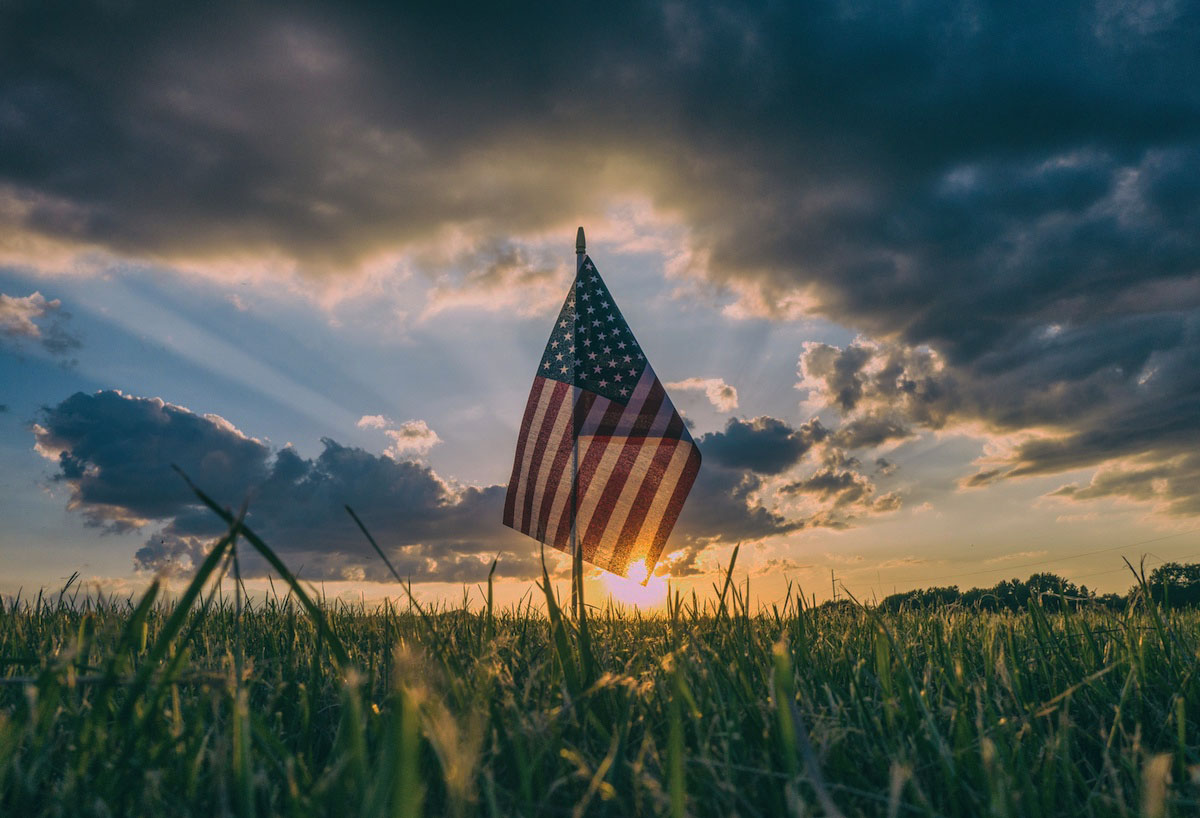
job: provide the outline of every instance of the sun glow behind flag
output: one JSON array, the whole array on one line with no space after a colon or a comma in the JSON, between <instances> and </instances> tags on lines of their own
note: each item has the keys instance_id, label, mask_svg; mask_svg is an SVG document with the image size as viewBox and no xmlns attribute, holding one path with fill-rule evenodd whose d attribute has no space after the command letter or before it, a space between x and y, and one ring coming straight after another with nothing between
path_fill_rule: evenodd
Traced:
<instances>
[{"instance_id":1,"label":"sun glow behind flag","mask_svg":"<svg viewBox=\"0 0 1200 818\"><path fill-rule=\"evenodd\" d=\"M584 255L538 367L522 421L504 512L504 524L570 554L572 517L576 522L576 536L584 561L625 577L633 566L646 577L654 569L700 467L700 453L591 260Z\"/></svg>"}]
</instances>

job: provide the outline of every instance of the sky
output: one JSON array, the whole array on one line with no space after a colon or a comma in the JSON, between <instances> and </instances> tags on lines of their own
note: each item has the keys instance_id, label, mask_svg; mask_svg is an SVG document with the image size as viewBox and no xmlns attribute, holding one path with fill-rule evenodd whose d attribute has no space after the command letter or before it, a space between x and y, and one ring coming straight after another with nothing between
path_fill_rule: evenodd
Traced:
<instances>
[{"instance_id":1,"label":"sky","mask_svg":"<svg viewBox=\"0 0 1200 818\"><path fill-rule=\"evenodd\" d=\"M930 585L978 586L1049 570L1101 591L1124 591L1133 581L1121 559L1200 561L1200 9L1173 1L1071 3L642 3L394 9L388 4L14 3L0 5L0 595L58 585L77 570L91 588L124 594L158 577L181 583L222 530L170 467L175 463L223 505L248 508L247 520L303 578L350 599L395 596L398 588L343 509L351 504L422 598L456 604L497 566L499 599L517 601L541 572L538 544L499 523L524 400L574 270L575 227L585 225L590 255L704 455L701 471L648 592L591 574L594 598L659 604L667 586L706 594L740 542L736 574L765 602L797 586L819 600L846 591L863 600ZM246 571L263 588L267 567L249 558ZM566 561L550 554L549 569L561 580Z\"/></svg>"}]
</instances>

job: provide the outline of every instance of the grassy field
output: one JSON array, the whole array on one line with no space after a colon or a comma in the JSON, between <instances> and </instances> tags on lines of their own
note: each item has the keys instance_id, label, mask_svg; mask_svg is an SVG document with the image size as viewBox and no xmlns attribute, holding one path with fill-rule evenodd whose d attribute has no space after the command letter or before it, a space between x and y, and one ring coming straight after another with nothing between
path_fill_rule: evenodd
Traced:
<instances>
[{"instance_id":1,"label":"grassy field","mask_svg":"<svg viewBox=\"0 0 1200 818\"><path fill-rule=\"evenodd\" d=\"M878 612L851 605L805 608L798 593L774 609L750 611L736 582L711 604L673 599L666 617L594 610L584 619L569 617L551 599L506 611L420 610L405 602L378 612L315 600L282 567L280 597L254 603L213 590L237 570L231 536L224 537L180 599L161 600L156 587L140 599L10 602L0 614L0 816L74 815L788 815L1200 815L1199 614L1161 611L1145 601L1120 614L1098 608L1050 613L1037 605L1022 613ZM242 543L269 555L266 545L242 528Z\"/></svg>"}]
</instances>

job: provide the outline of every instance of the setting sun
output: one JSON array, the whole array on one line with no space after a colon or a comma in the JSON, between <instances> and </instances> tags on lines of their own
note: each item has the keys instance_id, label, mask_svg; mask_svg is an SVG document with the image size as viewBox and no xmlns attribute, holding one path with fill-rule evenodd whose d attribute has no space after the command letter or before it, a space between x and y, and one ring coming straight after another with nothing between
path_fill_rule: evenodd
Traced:
<instances>
[{"instance_id":1,"label":"setting sun","mask_svg":"<svg viewBox=\"0 0 1200 818\"><path fill-rule=\"evenodd\" d=\"M627 578L608 572L604 573L602 579L604 586L616 601L641 607L652 607L662 604L666 599L668 587L668 576L651 576L647 579L648 570L644 560L630 564Z\"/></svg>"}]
</instances>

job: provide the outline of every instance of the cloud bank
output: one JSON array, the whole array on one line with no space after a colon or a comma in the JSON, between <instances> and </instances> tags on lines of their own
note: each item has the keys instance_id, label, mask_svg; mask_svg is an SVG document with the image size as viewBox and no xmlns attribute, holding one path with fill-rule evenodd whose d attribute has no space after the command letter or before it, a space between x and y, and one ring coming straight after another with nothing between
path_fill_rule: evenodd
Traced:
<instances>
[{"instance_id":1,"label":"cloud bank","mask_svg":"<svg viewBox=\"0 0 1200 818\"><path fill-rule=\"evenodd\" d=\"M51 481L69 489L69 507L95 528L118 533L148 532L147 540L134 556L135 566L144 570L185 571L193 567L223 529L216 517L201 506L170 466L177 464L216 501L235 509L248 500L248 522L293 566L310 578L388 580L390 576L350 520L343 506L352 505L404 575L419 581L467 582L484 578L493 555L500 554L499 575L530 579L540 571L536 545L500 524L505 486L464 486L439 475L426 464L324 440L319 456L305 459L289 446L277 451L218 416L200 414L162 400L104 391L92 394L78 393L42 411L33 429L37 450L56 466ZM857 470L862 464L829 451L815 481L836 463L841 477L854 485L859 494L850 499L844 490L816 492L825 510L799 519L763 504L767 481L805 463L808 452L827 435L817 422L794 429L776 418L762 417L747 421L731 419L724 430L698 438L706 461L667 549L684 551L679 570L695 562L695 553L712 543L769 537L812 525L843 525L855 515L884 511L869 478ZM384 417L365 416L359 426L391 427ZM251 573L265 571L265 567L250 560L245 569Z\"/></svg>"},{"instance_id":2,"label":"cloud bank","mask_svg":"<svg viewBox=\"0 0 1200 818\"><path fill-rule=\"evenodd\" d=\"M308 578L363 578L385 580L390 576L346 514L344 505L352 505L391 555L398 569L415 580L466 581L485 576L492 557L500 553L500 576L533 576L536 554L499 525L504 488L451 485L422 463L374 454L326 439L320 456L307 460L290 448L274 451L216 415L201 415L155 398L138 398L107 390L91 395L79 393L44 411L34 429L37 449L58 466L52 480L70 487L69 505L93 526L117 532L155 529L135 557L135 566L150 570L190 568L222 529L218 518L200 506L170 465L177 464L214 499L234 509L249 500L248 522L295 568L303 565Z\"/></svg>"}]
</instances>

